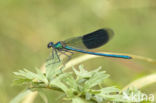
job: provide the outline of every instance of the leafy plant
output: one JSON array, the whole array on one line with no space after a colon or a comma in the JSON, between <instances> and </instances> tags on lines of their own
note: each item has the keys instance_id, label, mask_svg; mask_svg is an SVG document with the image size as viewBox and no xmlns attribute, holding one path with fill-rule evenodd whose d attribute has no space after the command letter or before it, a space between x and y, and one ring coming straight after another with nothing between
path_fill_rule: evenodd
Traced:
<instances>
[{"instance_id":1,"label":"leafy plant","mask_svg":"<svg viewBox=\"0 0 156 103\"><path fill-rule=\"evenodd\" d=\"M36 88L47 88L52 90L56 90L64 93L64 100L69 101L71 101L73 103L102 103L110 102L119 103L123 102L123 103L127 102L131 103L132 102L140 102L145 100L137 101L133 101L129 99L125 98L124 92L125 94L126 92L128 96L129 96L131 92L136 91L133 93L137 94L138 93L142 94L141 92L135 89L127 90L123 92L121 92L121 90L113 86L107 87L101 86L104 82L109 76L105 71L101 71L101 67L98 68L92 71L87 71L81 64L78 69L78 70L73 67L73 72L63 72L62 69L61 62L55 61L57 60L55 57L53 61L51 58L51 61L46 63L46 71L47 72L43 73L38 69L36 69L36 73L34 73L26 69L22 70L17 71L19 72L14 72L14 73L17 77L14 82L14 84L19 85L24 85L28 87L30 91L31 90L36 90ZM17 102L13 102L11 103L15 103Z\"/></svg>"}]
</instances>

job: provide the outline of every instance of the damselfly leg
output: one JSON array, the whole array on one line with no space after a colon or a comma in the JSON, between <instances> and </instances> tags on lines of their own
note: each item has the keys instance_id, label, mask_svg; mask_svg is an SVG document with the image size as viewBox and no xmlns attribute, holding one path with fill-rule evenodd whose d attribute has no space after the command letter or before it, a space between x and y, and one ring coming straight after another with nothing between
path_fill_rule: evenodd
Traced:
<instances>
[{"instance_id":1,"label":"damselfly leg","mask_svg":"<svg viewBox=\"0 0 156 103\"><path fill-rule=\"evenodd\" d=\"M63 64L65 65L68 61L69 63L69 61L74 53L70 51L65 49L65 50L60 51L60 55L64 55L68 58L67 59ZM70 53L70 55L66 54L69 53Z\"/></svg>"},{"instance_id":2,"label":"damselfly leg","mask_svg":"<svg viewBox=\"0 0 156 103\"><path fill-rule=\"evenodd\" d=\"M57 50L56 49L52 49L52 53L51 51L52 55L51 53L50 55L46 61L47 65L46 63L47 66L53 64L61 62L60 57Z\"/></svg>"}]
</instances>

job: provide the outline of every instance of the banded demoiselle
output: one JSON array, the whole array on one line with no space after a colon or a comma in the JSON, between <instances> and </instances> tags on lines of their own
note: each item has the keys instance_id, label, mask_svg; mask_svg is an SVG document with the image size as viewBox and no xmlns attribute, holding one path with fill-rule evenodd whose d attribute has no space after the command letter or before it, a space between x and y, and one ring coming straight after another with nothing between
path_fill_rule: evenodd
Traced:
<instances>
[{"instance_id":1,"label":"banded demoiselle","mask_svg":"<svg viewBox=\"0 0 156 103\"><path fill-rule=\"evenodd\" d=\"M58 52L63 53L63 54L69 56L67 57L71 57L65 53L67 52L71 52L74 51L83 53L88 54L96 55L100 56L104 56L118 58L130 59L133 58L127 55L110 54L105 53L93 52L89 51L89 49L94 49L99 47L105 44L111 39L114 34L112 30L110 29L100 29L95 31L82 36L71 38L64 41L60 41L55 44L52 42L51 41L48 45L48 48L53 48L56 53Z\"/></svg>"}]
</instances>

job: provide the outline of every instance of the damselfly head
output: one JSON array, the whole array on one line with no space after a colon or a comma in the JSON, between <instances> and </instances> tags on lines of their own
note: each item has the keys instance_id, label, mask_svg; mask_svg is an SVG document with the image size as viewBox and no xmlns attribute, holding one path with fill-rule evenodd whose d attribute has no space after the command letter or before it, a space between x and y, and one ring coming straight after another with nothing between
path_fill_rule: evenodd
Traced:
<instances>
[{"instance_id":1,"label":"damselfly head","mask_svg":"<svg viewBox=\"0 0 156 103\"><path fill-rule=\"evenodd\" d=\"M49 42L47 46L47 48L51 48L52 47L53 48L54 47L54 43L53 42Z\"/></svg>"}]
</instances>

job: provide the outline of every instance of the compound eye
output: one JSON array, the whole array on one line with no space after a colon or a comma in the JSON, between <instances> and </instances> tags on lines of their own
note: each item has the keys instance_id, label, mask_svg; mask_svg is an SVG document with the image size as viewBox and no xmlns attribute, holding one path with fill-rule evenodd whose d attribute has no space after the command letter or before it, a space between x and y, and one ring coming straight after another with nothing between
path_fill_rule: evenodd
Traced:
<instances>
[{"instance_id":1,"label":"compound eye","mask_svg":"<svg viewBox=\"0 0 156 103\"><path fill-rule=\"evenodd\" d=\"M51 43L48 43L47 48L49 48L53 47L53 42L49 42Z\"/></svg>"}]
</instances>

